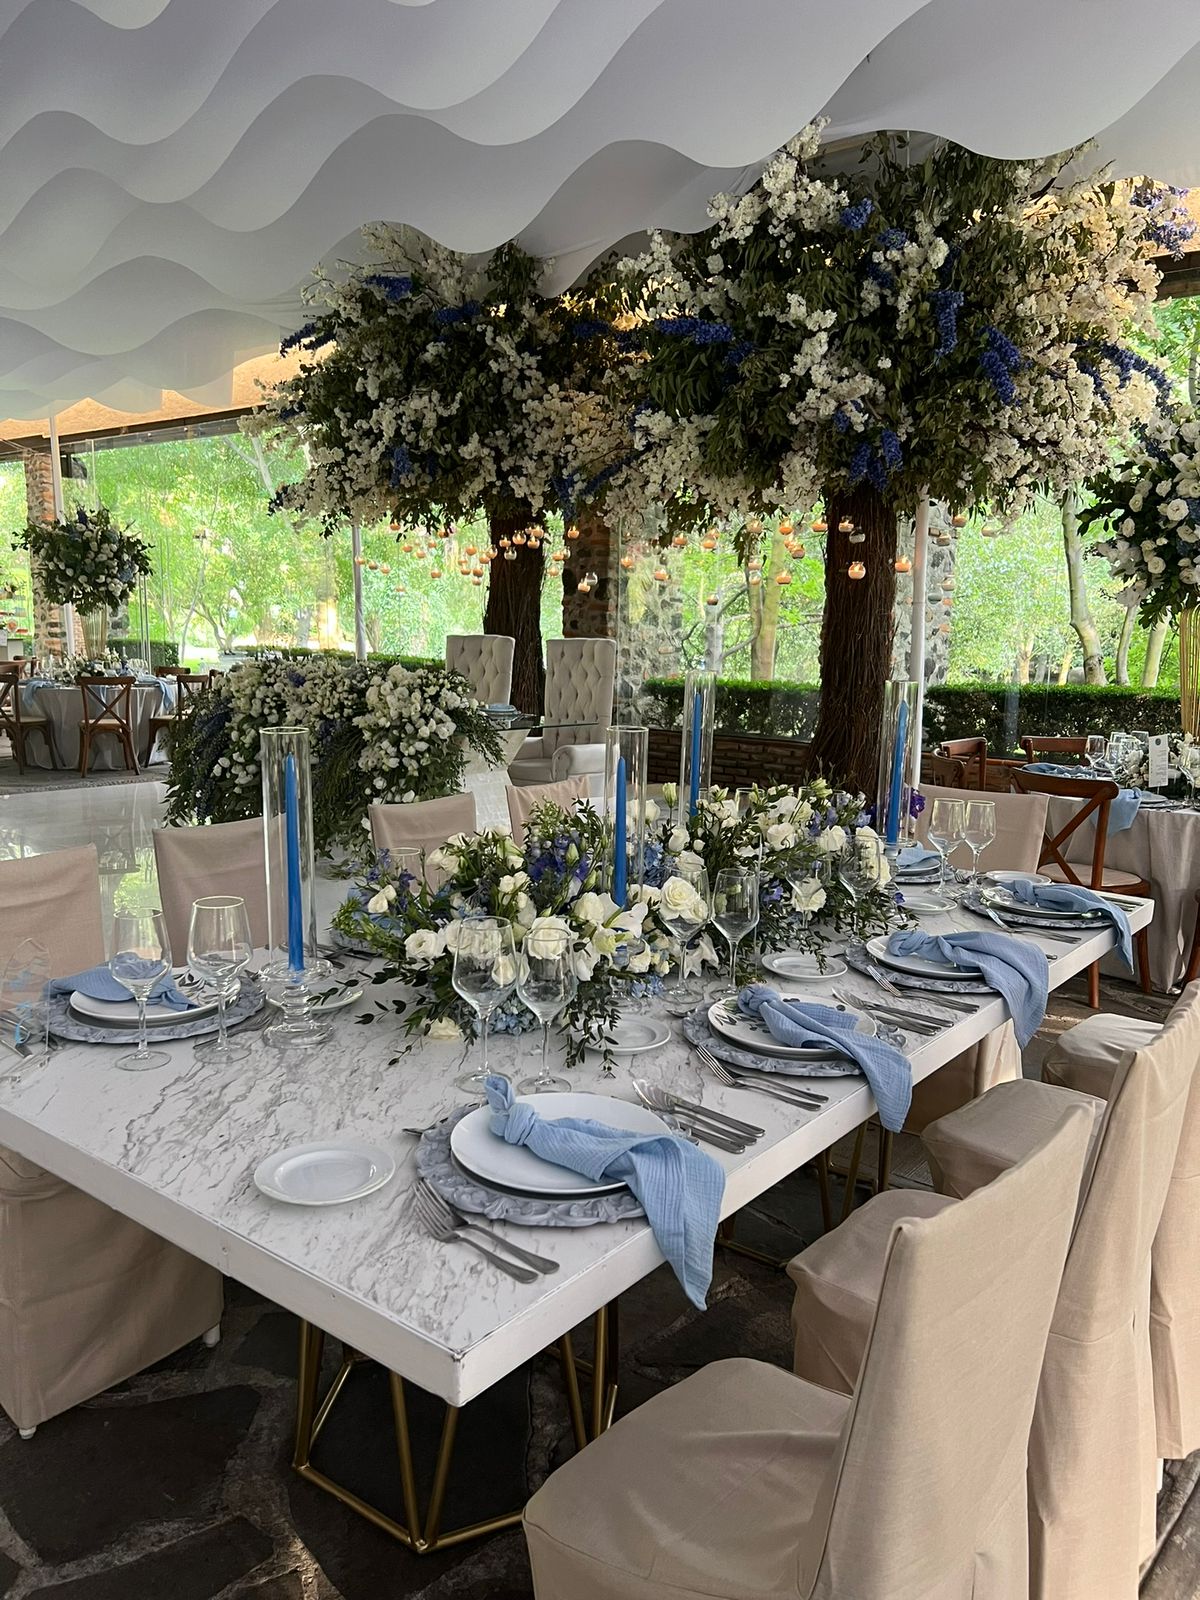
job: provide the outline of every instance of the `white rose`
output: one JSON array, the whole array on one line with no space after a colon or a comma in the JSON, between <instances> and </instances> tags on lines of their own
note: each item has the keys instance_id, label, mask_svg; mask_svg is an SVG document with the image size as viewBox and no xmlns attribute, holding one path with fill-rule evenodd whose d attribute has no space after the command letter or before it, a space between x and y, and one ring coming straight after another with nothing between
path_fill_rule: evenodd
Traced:
<instances>
[{"instance_id":1,"label":"white rose","mask_svg":"<svg viewBox=\"0 0 1200 1600\"><path fill-rule=\"evenodd\" d=\"M769 847L775 851L784 851L789 850L796 844L796 831L789 823L781 822L770 825L766 833L766 840Z\"/></svg>"},{"instance_id":2,"label":"white rose","mask_svg":"<svg viewBox=\"0 0 1200 1600\"><path fill-rule=\"evenodd\" d=\"M366 911L372 915L377 915L387 911L389 904L388 897L384 891L380 890L366 903Z\"/></svg>"},{"instance_id":3,"label":"white rose","mask_svg":"<svg viewBox=\"0 0 1200 1600\"><path fill-rule=\"evenodd\" d=\"M686 917L690 920L695 901L699 898L693 885L681 876L672 876L665 881L662 887L660 905L663 915L671 918Z\"/></svg>"},{"instance_id":4,"label":"white rose","mask_svg":"<svg viewBox=\"0 0 1200 1600\"><path fill-rule=\"evenodd\" d=\"M465 919L457 919L447 924L441 931L441 937L443 949L451 953L457 952L462 936L465 923Z\"/></svg>"},{"instance_id":5,"label":"white rose","mask_svg":"<svg viewBox=\"0 0 1200 1600\"><path fill-rule=\"evenodd\" d=\"M1187 515L1188 509L1186 501L1176 496L1162 508L1163 514L1173 522L1181 521Z\"/></svg>"},{"instance_id":6,"label":"white rose","mask_svg":"<svg viewBox=\"0 0 1200 1600\"><path fill-rule=\"evenodd\" d=\"M672 807L676 804L678 797L678 792L677 785L673 783L663 783L662 788L663 800L668 807Z\"/></svg>"},{"instance_id":7,"label":"white rose","mask_svg":"<svg viewBox=\"0 0 1200 1600\"><path fill-rule=\"evenodd\" d=\"M535 920L529 929L525 939L523 948L531 956L543 958L557 954L564 935L569 949L573 941L573 935L569 926L564 919L557 917L543 917Z\"/></svg>"},{"instance_id":8,"label":"white rose","mask_svg":"<svg viewBox=\"0 0 1200 1600\"><path fill-rule=\"evenodd\" d=\"M417 929L405 939L405 953L409 961L416 963L432 963L442 952L444 944L443 935L434 930L426 929Z\"/></svg>"},{"instance_id":9,"label":"white rose","mask_svg":"<svg viewBox=\"0 0 1200 1600\"><path fill-rule=\"evenodd\" d=\"M839 854L845 849L847 838L845 830L836 824L821 831L815 841L815 849L822 854Z\"/></svg>"},{"instance_id":10,"label":"white rose","mask_svg":"<svg viewBox=\"0 0 1200 1600\"><path fill-rule=\"evenodd\" d=\"M456 858L444 848L440 848L433 851L426 859L426 870L431 872L450 874L455 871L457 864Z\"/></svg>"},{"instance_id":11,"label":"white rose","mask_svg":"<svg viewBox=\"0 0 1200 1600\"><path fill-rule=\"evenodd\" d=\"M425 1035L429 1040L462 1040L462 1030L450 1017L434 1018L426 1026Z\"/></svg>"},{"instance_id":12,"label":"white rose","mask_svg":"<svg viewBox=\"0 0 1200 1600\"><path fill-rule=\"evenodd\" d=\"M602 925L617 911L617 904L609 895L593 892L588 892L579 896L574 905L574 914L577 920L581 922Z\"/></svg>"},{"instance_id":13,"label":"white rose","mask_svg":"<svg viewBox=\"0 0 1200 1600\"><path fill-rule=\"evenodd\" d=\"M678 855L687 848L689 840L687 830L677 825L672 831L668 839L667 848L670 853Z\"/></svg>"},{"instance_id":14,"label":"white rose","mask_svg":"<svg viewBox=\"0 0 1200 1600\"><path fill-rule=\"evenodd\" d=\"M644 973L650 969L652 954L648 947L643 947L631 955L628 962L627 970L633 973Z\"/></svg>"},{"instance_id":15,"label":"white rose","mask_svg":"<svg viewBox=\"0 0 1200 1600\"><path fill-rule=\"evenodd\" d=\"M824 906L826 899L826 891L818 879L808 879L794 886L792 896L792 907L798 913L812 915Z\"/></svg>"},{"instance_id":16,"label":"white rose","mask_svg":"<svg viewBox=\"0 0 1200 1600\"><path fill-rule=\"evenodd\" d=\"M514 874L501 877L499 884L499 892L506 895L516 893L527 888L531 881L528 874L522 870Z\"/></svg>"}]
</instances>

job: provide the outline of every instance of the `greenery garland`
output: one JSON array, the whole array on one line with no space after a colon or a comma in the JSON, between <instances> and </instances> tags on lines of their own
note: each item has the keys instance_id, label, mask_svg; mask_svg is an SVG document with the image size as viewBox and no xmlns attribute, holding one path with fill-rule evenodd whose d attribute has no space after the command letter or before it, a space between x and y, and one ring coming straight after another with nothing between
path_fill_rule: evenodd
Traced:
<instances>
[{"instance_id":1,"label":"greenery garland","mask_svg":"<svg viewBox=\"0 0 1200 1600\"><path fill-rule=\"evenodd\" d=\"M54 605L72 604L85 613L115 610L126 602L135 590L139 577L152 571L149 549L138 536L116 525L106 507L91 513L81 506L71 519L29 523L24 530L13 535L13 549L25 549L38 570L38 586L43 597Z\"/></svg>"}]
</instances>

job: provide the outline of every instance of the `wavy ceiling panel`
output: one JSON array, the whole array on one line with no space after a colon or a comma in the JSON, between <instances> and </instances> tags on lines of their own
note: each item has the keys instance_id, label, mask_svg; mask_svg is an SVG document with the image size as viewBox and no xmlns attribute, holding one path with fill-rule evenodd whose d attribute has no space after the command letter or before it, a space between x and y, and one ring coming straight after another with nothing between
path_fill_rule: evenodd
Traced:
<instances>
[{"instance_id":1,"label":"wavy ceiling panel","mask_svg":"<svg viewBox=\"0 0 1200 1600\"><path fill-rule=\"evenodd\" d=\"M905 126L1007 157L1043 155L1095 134L1115 168L1186 182L1200 180L1200 148L1190 133L1200 84L1200 7L1195 0L1148 0L1135 12L1118 0L861 0L837 8L821 0L356 0L0 0L0 415L33 417L90 395L143 409L156 386L214 395L234 364L268 347L302 318L300 288L314 262L342 257L365 220L405 221L460 249L483 250L513 236L557 262L553 281L567 283L609 246L650 226L701 227L710 193L751 183L762 159L823 108L834 138Z\"/></svg>"}]
</instances>

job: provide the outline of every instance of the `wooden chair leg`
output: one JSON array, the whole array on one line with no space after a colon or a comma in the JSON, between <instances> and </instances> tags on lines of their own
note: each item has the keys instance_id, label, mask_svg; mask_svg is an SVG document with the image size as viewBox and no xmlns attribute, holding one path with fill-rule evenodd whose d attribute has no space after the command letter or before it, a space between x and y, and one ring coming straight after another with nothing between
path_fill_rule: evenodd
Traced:
<instances>
[{"instance_id":1,"label":"wooden chair leg","mask_svg":"<svg viewBox=\"0 0 1200 1600\"><path fill-rule=\"evenodd\" d=\"M1088 1004L1091 1009L1096 1010L1100 1009L1100 970L1099 963L1093 963L1088 970Z\"/></svg>"},{"instance_id":2,"label":"wooden chair leg","mask_svg":"<svg viewBox=\"0 0 1200 1600\"><path fill-rule=\"evenodd\" d=\"M80 763L79 770L81 776L86 776L88 772L88 766L90 754L90 730L85 730L81 736L80 747Z\"/></svg>"},{"instance_id":3,"label":"wooden chair leg","mask_svg":"<svg viewBox=\"0 0 1200 1600\"><path fill-rule=\"evenodd\" d=\"M1135 941L1138 973L1141 991L1148 996L1152 991L1148 934L1148 928L1142 928L1135 936Z\"/></svg>"},{"instance_id":4,"label":"wooden chair leg","mask_svg":"<svg viewBox=\"0 0 1200 1600\"><path fill-rule=\"evenodd\" d=\"M52 770L61 770L61 763L57 749L56 742L50 722L48 720L42 727L42 732L49 756Z\"/></svg>"},{"instance_id":5,"label":"wooden chair leg","mask_svg":"<svg viewBox=\"0 0 1200 1600\"><path fill-rule=\"evenodd\" d=\"M19 774L25 774L25 768L24 729L18 729L14 724L9 731L9 736L14 758Z\"/></svg>"},{"instance_id":6,"label":"wooden chair leg","mask_svg":"<svg viewBox=\"0 0 1200 1600\"><path fill-rule=\"evenodd\" d=\"M121 738L127 769L131 770L136 774L141 771L134 748L132 738L122 731Z\"/></svg>"},{"instance_id":7,"label":"wooden chair leg","mask_svg":"<svg viewBox=\"0 0 1200 1600\"><path fill-rule=\"evenodd\" d=\"M1185 985L1195 981L1200 974L1200 895L1197 899L1198 911L1184 981Z\"/></svg>"}]
</instances>

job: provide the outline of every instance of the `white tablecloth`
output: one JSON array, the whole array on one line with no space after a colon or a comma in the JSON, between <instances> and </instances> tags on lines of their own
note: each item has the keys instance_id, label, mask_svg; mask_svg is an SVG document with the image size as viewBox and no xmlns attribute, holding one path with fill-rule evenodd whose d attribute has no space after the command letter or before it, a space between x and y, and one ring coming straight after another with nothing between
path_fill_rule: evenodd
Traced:
<instances>
[{"instance_id":1,"label":"white tablecloth","mask_svg":"<svg viewBox=\"0 0 1200 1600\"><path fill-rule=\"evenodd\" d=\"M48 717L60 762L66 767L77 767L79 760L79 725L82 719L82 697L80 687L70 684L35 683L22 688L22 707ZM163 679L136 683L130 696L135 753L141 764L152 716L169 714L174 704L174 686ZM120 741L109 733L93 737L90 770L123 770L125 765ZM51 764L44 742L35 738L26 742L28 764L48 768ZM157 740L151 755L151 764L164 763L168 757Z\"/></svg>"}]
</instances>

